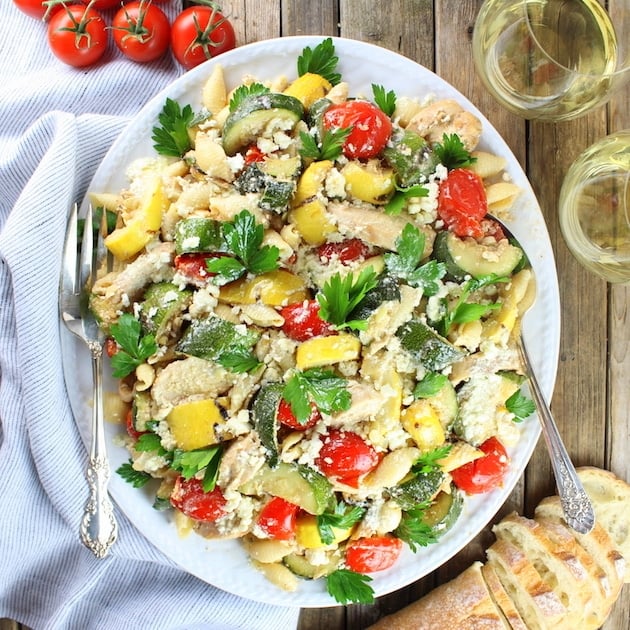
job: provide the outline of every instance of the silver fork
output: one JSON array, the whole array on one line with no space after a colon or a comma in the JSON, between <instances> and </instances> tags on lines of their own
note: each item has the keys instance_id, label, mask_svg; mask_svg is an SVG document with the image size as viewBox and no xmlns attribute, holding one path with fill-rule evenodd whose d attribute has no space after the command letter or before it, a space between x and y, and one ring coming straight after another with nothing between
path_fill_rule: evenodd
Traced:
<instances>
[{"instance_id":1,"label":"silver fork","mask_svg":"<svg viewBox=\"0 0 630 630\"><path fill-rule=\"evenodd\" d=\"M78 209L75 203L69 218L64 248L59 293L60 317L70 331L85 342L91 354L93 385L93 400L91 424L91 439L89 457L86 473L89 489L89 493L80 527L81 541L99 558L103 558L117 538L117 525L108 493L110 470L106 453L103 418L102 356L105 338L88 306L89 294L96 278L97 265L105 251L101 229L95 247L92 227L93 215L91 206L87 210L79 256L77 231L78 219Z\"/></svg>"}]
</instances>

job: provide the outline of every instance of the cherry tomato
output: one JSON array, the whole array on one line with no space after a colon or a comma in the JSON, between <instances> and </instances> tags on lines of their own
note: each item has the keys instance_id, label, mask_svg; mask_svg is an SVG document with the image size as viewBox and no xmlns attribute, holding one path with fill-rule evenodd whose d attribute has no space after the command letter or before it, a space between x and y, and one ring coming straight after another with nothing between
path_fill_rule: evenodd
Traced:
<instances>
[{"instance_id":1,"label":"cherry tomato","mask_svg":"<svg viewBox=\"0 0 630 630\"><path fill-rule=\"evenodd\" d=\"M461 168L450 171L447 177L440 185L438 197L438 215L455 234L461 237L472 237L478 239L484 235L481 222L487 213L487 199L482 180L478 175L468 169Z\"/></svg>"},{"instance_id":2,"label":"cherry tomato","mask_svg":"<svg viewBox=\"0 0 630 630\"><path fill-rule=\"evenodd\" d=\"M484 456L451 471L452 478L457 487L470 494L477 494L486 492L496 487L502 482L509 465L509 458L505 449L496 437L491 437L478 447L486 454Z\"/></svg>"},{"instance_id":3,"label":"cherry tomato","mask_svg":"<svg viewBox=\"0 0 630 630\"><path fill-rule=\"evenodd\" d=\"M96 9L103 10L120 7L122 2L119 0L93 0L92 6ZM86 0L87 5L88 0Z\"/></svg>"},{"instance_id":4,"label":"cherry tomato","mask_svg":"<svg viewBox=\"0 0 630 630\"><path fill-rule=\"evenodd\" d=\"M181 476L176 479L170 499L171 504L187 516L196 520L208 522L214 522L226 513L225 507L227 502L220 488L217 486L210 492L204 492L201 479L193 478L186 480Z\"/></svg>"},{"instance_id":5,"label":"cherry tomato","mask_svg":"<svg viewBox=\"0 0 630 630\"><path fill-rule=\"evenodd\" d=\"M338 242L328 242L318 247L317 252L319 257L322 262L327 262L334 258L345 264L357 261L365 258L370 252L369 246L364 242L357 238L353 238Z\"/></svg>"},{"instance_id":6,"label":"cherry tomato","mask_svg":"<svg viewBox=\"0 0 630 630\"><path fill-rule=\"evenodd\" d=\"M244 160L246 165L254 163L263 161L266 156L267 155L254 144L248 148L244 156Z\"/></svg>"},{"instance_id":7,"label":"cherry tomato","mask_svg":"<svg viewBox=\"0 0 630 630\"><path fill-rule=\"evenodd\" d=\"M391 136L392 124L388 116L377 106L367 101L357 100L352 100L332 105L323 113L322 122L325 129L334 130L345 128L352 128L343 145L343 152L346 157L365 160L377 156L385 146Z\"/></svg>"},{"instance_id":8,"label":"cherry tomato","mask_svg":"<svg viewBox=\"0 0 630 630\"><path fill-rule=\"evenodd\" d=\"M115 15L112 22L113 37L116 45L123 54L134 61L141 62L147 62L158 58L164 54L170 45L170 24L166 15L163 11L146 0L136 0L121 7Z\"/></svg>"},{"instance_id":9,"label":"cherry tomato","mask_svg":"<svg viewBox=\"0 0 630 630\"><path fill-rule=\"evenodd\" d=\"M279 497L274 497L263 507L257 519L257 525L271 538L282 540L289 540L295 536L296 518L299 506L289 502Z\"/></svg>"},{"instance_id":10,"label":"cherry tomato","mask_svg":"<svg viewBox=\"0 0 630 630\"><path fill-rule=\"evenodd\" d=\"M362 538L350 541L346 548L345 562L348 569L362 573L368 573L385 570L391 567L397 560L402 550L403 545L401 540L392 536L374 536L376 537Z\"/></svg>"},{"instance_id":11,"label":"cherry tomato","mask_svg":"<svg viewBox=\"0 0 630 630\"><path fill-rule=\"evenodd\" d=\"M126 415L125 421L127 434L134 440L137 440L143 433L138 431L135 429L133 409L129 409Z\"/></svg>"},{"instance_id":12,"label":"cherry tomato","mask_svg":"<svg viewBox=\"0 0 630 630\"><path fill-rule=\"evenodd\" d=\"M235 33L231 23L215 8L208 6L192 6L179 13L172 25L171 32L171 46L176 59L187 70L192 68L209 59L234 48L236 44Z\"/></svg>"},{"instance_id":13,"label":"cherry tomato","mask_svg":"<svg viewBox=\"0 0 630 630\"><path fill-rule=\"evenodd\" d=\"M380 461L378 454L363 438L356 433L332 428L323 439L323 444L315 462L323 474L329 477L334 477L340 482L353 487L357 487L359 478L374 469Z\"/></svg>"},{"instance_id":14,"label":"cherry tomato","mask_svg":"<svg viewBox=\"0 0 630 630\"><path fill-rule=\"evenodd\" d=\"M281 399L278 409L277 416L278 420L282 425L295 430L306 430L313 427L321 418L321 414L314 403L311 403L312 413L304 423L300 423L295 416L289 403L285 400Z\"/></svg>"},{"instance_id":15,"label":"cherry tomato","mask_svg":"<svg viewBox=\"0 0 630 630\"><path fill-rule=\"evenodd\" d=\"M176 256L174 260L174 265L177 271L191 280L198 282L204 282L216 274L207 271L207 260L211 258L221 257L221 254L201 252L197 253L183 253Z\"/></svg>"},{"instance_id":16,"label":"cherry tomato","mask_svg":"<svg viewBox=\"0 0 630 630\"><path fill-rule=\"evenodd\" d=\"M293 303L281 308L280 313L284 319L282 330L288 337L297 341L305 341L311 338L319 336L327 336L336 334L333 325L319 317L319 312L320 306L316 299L299 302Z\"/></svg>"},{"instance_id":17,"label":"cherry tomato","mask_svg":"<svg viewBox=\"0 0 630 630\"><path fill-rule=\"evenodd\" d=\"M107 337L104 344L104 349L106 353L109 358L113 357L118 351L119 347L116 341L111 337Z\"/></svg>"},{"instance_id":18,"label":"cherry tomato","mask_svg":"<svg viewBox=\"0 0 630 630\"><path fill-rule=\"evenodd\" d=\"M56 12L50 20L48 27L48 41L53 54L66 64L76 67L83 67L93 64L103 56L107 47L107 26L100 13L92 8L80 4L66 5L63 10Z\"/></svg>"},{"instance_id":19,"label":"cherry tomato","mask_svg":"<svg viewBox=\"0 0 630 630\"><path fill-rule=\"evenodd\" d=\"M27 15L39 20L44 19L48 19L62 8L62 0L12 0L18 9Z\"/></svg>"}]
</instances>

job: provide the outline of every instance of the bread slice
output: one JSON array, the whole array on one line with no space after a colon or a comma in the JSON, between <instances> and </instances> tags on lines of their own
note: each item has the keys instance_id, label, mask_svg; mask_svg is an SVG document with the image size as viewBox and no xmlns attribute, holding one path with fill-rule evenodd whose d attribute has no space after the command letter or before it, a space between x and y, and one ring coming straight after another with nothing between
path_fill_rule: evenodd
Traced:
<instances>
[{"instance_id":1,"label":"bread slice","mask_svg":"<svg viewBox=\"0 0 630 630\"><path fill-rule=\"evenodd\" d=\"M500 580L526 624L532 630L546 630L550 628L572 630L577 630L575 625L566 623L568 611L554 591L543 579L532 563L520 549L506 540L497 540L487 551L488 563L495 571Z\"/></svg>"},{"instance_id":2,"label":"bread slice","mask_svg":"<svg viewBox=\"0 0 630 630\"><path fill-rule=\"evenodd\" d=\"M630 484L608 471L593 467L580 467L577 471L584 488L592 502L597 521L606 529L617 549L626 561L625 583L630 582Z\"/></svg>"},{"instance_id":3,"label":"bread slice","mask_svg":"<svg viewBox=\"0 0 630 630\"><path fill-rule=\"evenodd\" d=\"M438 628L442 630L510 630L510 626L494 602L481 573L481 562L475 562L458 576L449 582L438 587L425 596L393 614L383 617L367 630L434 630Z\"/></svg>"},{"instance_id":4,"label":"bread slice","mask_svg":"<svg viewBox=\"0 0 630 630\"><path fill-rule=\"evenodd\" d=\"M607 609L606 594L603 589L601 582L593 580L587 568L575 554L576 545L564 544L558 537L550 538L544 526L531 519L512 513L492 528L498 539L507 541L519 548L530 560L546 584L551 587L567 609L567 622L582 630L598 629L603 621L603 613Z\"/></svg>"},{"instance_id":5,"label":"bread slice","mask_svg":"<svg viewBox=\"0 0 630 630\"><path fill-rule=\"evenodd\" d=\"M529 630L509 595L505 589L491 565L486 564L481 567L481 572L484 579L496 604L501 610L510 626L514 630Z\"/></svg>"}]
</instances>

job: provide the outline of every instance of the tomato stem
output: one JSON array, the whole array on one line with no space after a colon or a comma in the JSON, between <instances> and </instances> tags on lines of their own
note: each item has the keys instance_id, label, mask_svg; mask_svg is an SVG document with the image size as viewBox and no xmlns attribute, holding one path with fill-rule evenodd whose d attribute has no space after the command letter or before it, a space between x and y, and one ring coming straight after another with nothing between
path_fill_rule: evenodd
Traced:
<instances>
[{"instance_id":1,"label":"tomato stem","mask_svg":"<svg viewBox=\"0 0 630 630\"><path fill-rule=\"evenodd\" d=\"M212 12L205 28L201 28L196 14L193 14L193 20L196 30L196 37L187 48L186 53L190 53L196 48L201 47L207 60L212 59L211 48L221 46L223 41L216 42L212 40L211 36L214 31L228 20L224 15L218 21L214 21L215 17L220 10L220 7L210 0L203 0L198 3L212 8Z\"/></svg>"}]
</instances>

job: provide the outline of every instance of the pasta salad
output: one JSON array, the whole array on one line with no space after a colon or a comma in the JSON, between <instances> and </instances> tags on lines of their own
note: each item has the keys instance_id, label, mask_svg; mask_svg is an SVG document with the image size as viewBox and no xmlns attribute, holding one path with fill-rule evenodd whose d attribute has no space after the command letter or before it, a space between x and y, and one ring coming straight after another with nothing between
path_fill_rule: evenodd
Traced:
<instances>
[{"instance_id":1,"label":"pasta salad","mask_svg":"<svg viewBox=\"0 0 630 630\"><path fill-rule=\"evenodd\" d=\"M216 63L202 88L202 111L168 98L152 132L156 154L130 164L126 190L91 194L110 226L105 242L116 265L96 282L89 302L108 338L107 346L126 423L125 443L131 460L117 471L134 486L155 485L155 508L171 510L180 534L240 539L256 567L281 588L295 590L301 578L325 580L328 591L340 603L372 601L371 574L393 568L404 544L413 551L436 542L459 519L466 494L488 492L501 483L509 464L508 450L519 440L519 424L534 408L519 390L523 377L512 339L531 291L531 274L522 251L490 216L505 214L520 191L504 173L505 160L477 149L482 123L453 100L413 99L373 84L371 95L353 95L338 71L334 45L329 38L297 58L297 79L244 77L240 85L227 87L221 66Z\"/></svg>"}]
</instances>

